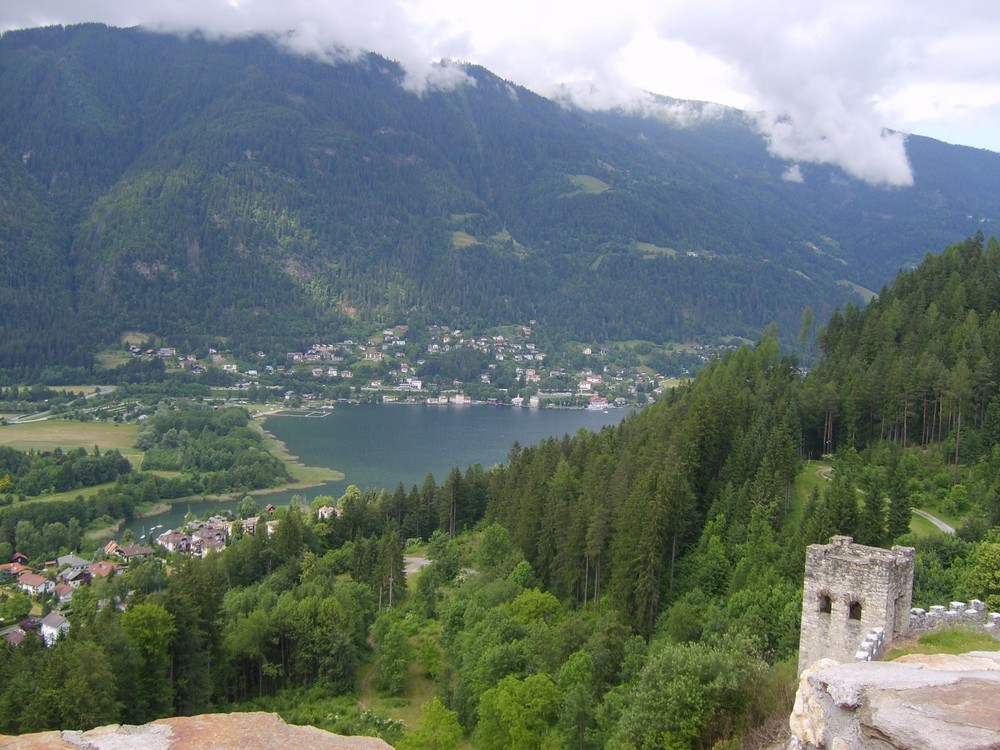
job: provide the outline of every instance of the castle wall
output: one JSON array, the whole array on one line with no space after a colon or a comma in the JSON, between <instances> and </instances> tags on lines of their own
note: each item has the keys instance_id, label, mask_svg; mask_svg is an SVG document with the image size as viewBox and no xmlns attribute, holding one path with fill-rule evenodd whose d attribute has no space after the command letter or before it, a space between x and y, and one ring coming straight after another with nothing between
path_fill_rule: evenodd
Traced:
<instances>
[{"instance_id":1,"label":"castle wall","mask_svg":"<svg viewBox=\"0 0 1000 750\"><path fill-rule=\"evenodd\" d=\"M912 596L914 549L896 546L890 550L855 544L850 537L834 536L827 545L812 545L807 549L800 639L799 672L820 658L831 658L841 662L852 661L868 634L881 627L882 632L878 650L882 650L908 631Z\"/></svg>"},{"instance_id":2,"label":"castle wall","mask_svg":"<svg viewBox=\"0 0 1000 750\"><path fill-rule=\"evenodd\" d=\"M942 605L931 606L929 611L919 608L911 608L909 623L909 634L921 634L947 627L960 626L979 628L995 637L1000 637L1000 613L993 612L987 613L985 603L975 599L967 603L954 601L946 607Z\"/></svg>"}]
</instances>

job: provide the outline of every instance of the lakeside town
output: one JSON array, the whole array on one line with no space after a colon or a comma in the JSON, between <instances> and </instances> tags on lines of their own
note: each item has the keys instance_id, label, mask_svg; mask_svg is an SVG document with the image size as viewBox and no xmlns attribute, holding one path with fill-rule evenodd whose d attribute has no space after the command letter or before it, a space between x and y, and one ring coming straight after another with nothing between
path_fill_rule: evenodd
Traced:
<instances>
[{"instance_id":1,"label":"lakeside town","mask_svg":"<svg viewBox=\"0 0 1000 750\"><path fill-rule=\"evenodd\" d=\"M88 560L74 554L66 554L33 567L27 555L16 551L9 562L0 565L0 638L18 647L31 631L37 631L48 648L69 632L73 596L80 590L110 580L132 565L150 561L159 568L167 566L167 556L202 558L222 551L233 540L263 533L270 537L281 522L273 516L276 508L269 502L259 513L246 517L235 517L231 514L212 516L206 519L188 518L179 528L172 528L138 541L129 536L121 541L110 540ZM105 587L97 606L106 606L113 602L123 608L132 591L113 592ZM317 521L326 521L341 514L340 508L326 505L312 512Z\"/></svg>"},{"instance_id":2,"label":"lakeside town","mask_svg":"<svg viewBox=\"0 0 1000 750\"><path fill-rule=\"evenodd\" d=\"M572 406L598 409L647 403L662 394L665 386L687 379L714 357L739 345L736 339L714 344L697 343L657 346L646 342L612 345L567 344L552 348L537 338L535 321L481 332L434 324L414 333L405 326L388 327L363 340L349 337L334 343L317 343L298 351L271 352L259 350L243 360L231 352L209 348L199 352L185 352L173 346L152 346L148 340L128 343L128 355L139 360L160 360L165 368L212 380L213 385L224 385L251 401L281 401L295 407L310 402L349 400L364 402L454 404L484 403L531 407Z\"/></svg>"}]
</instances>

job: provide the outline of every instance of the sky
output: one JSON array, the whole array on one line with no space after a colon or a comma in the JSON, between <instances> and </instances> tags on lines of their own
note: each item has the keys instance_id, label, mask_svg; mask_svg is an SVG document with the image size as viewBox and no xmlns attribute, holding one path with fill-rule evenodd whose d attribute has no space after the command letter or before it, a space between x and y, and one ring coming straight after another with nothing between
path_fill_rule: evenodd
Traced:
<instances>
[{"instance_id":1,"label":"sky","mask_svg":"<svg viewBox=\"0 0 1000 750\"><path fill-rule=\"evenodd\" d=\"M658 106L646 92L725 105L750 112L774 156L788 161L787 179L802 180L801 163L828 163L872 184L907 187L915 179L905 154L905 133L1000 152L1000 3L987 0L637 0L228 0L4 0L0 6L0 30L91 21L183 34L198 32L212 38L264 33L291 51L335 63L369 50L400 62L408 72L406 85L416 93L462 83L461 67L440 62L473 62L540 94L589 108L630 107L685 123L719 114L720 107Z\"/></svg>"}]
</instances>

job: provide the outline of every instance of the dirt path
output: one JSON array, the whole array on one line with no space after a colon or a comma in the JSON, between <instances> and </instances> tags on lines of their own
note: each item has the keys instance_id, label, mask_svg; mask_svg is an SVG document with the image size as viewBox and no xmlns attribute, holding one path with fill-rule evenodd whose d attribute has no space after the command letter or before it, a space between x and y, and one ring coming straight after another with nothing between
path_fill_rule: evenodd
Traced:
<instances>
[{"instance_id":1,"label":"dirt path","mask_svg":"<svg viewBox=\"0 0 1000 750\"><path fill-rule=\"evenodd\" d=\"M362 677L360 694L357 706L359 710L363 711L369 707L372 698L374 694L372 683L375 670L374 665L370 665L366 669Z\"/></svg>"},{"instance_id":2,"label":"dirt path","mask_svg":"<svg viewBox=\"0 0 1000 750\"><path fill-rule=\"evenodd\" d=\"M925 518L940 529L946 534L955 534L955 527L949 525L936 516L933 516L925 510L921 510L914 507L913 512L922 518ZM830 475L833 471L833 466L820 466L816 471L817 474L827 481L830 482Z\"/></svg>"},{"instance_id":3,"label":"dirt path","mask_svg":"<svg viewBox=\"0 0 1000 750\"><path fill-rule=\"evenodd\" d=\"M913 513L929 521L946 534L953 535L956 533L956 529L940 519L925 511L920 509L913 509Z\"/></svg>"},{"instance_id":4,"label":"dirt path","mask_svg":"<svg viewBox=\"0 0 1000 750\"><path fill-rule=\"evenodd\" d=\"M414 556L404 556L405 573L408 576L415 574L422 568L430 564L430 560L426 558Z\"/></svg>"},{"instance_id":5,"label":"dirt path","mask_svg":"<svg viewBox=\"0 0 1000 750\"><path fill-rule=\"evenodd\" d=\"M953 536L956 532L955 528L924 510L918 509L913 509L913 513L929 521L943 532ZM830 482L830 475L833 471L833 467L827 466L822 466L817 469L817 475Z\"/></svg>"}]
</instances>

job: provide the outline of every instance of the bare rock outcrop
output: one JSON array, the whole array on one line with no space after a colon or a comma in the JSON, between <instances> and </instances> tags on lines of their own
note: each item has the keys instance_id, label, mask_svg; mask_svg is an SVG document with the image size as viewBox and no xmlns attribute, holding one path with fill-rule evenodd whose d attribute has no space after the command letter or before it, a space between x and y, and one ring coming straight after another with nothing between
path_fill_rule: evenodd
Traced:
<instances>
[{"instance_id":1,"label":"bare rock outcrop","mask_svg":"<svg viewBox=\"0 0 1000 750\"><path fill-rule=\"evenodd\" d=\"M913 655L891 662L864 662L845 664L822 660L803 672L790 721L792 736L790 747L799 750L898 750L1000 750L1000 652L974 652L964 655Z\"/></svg>"},{"instance_id":2,"label":"bare rock outcrop","mask_svg":"<svg viewBox=\"0 0 1000 750\"><path fill-rule=\"evenodd\" d=\"M345 737L312 727L288 725L276 714L255 712L248 713L208 714L190 717L177 717L157 720L141 726L111 725L86 731L55 731L15 736L0 736L0 750L285 750L292 748L299 750L391 750L391 746L379 739L364 737Z\"/></svg>"}]
</instances>

